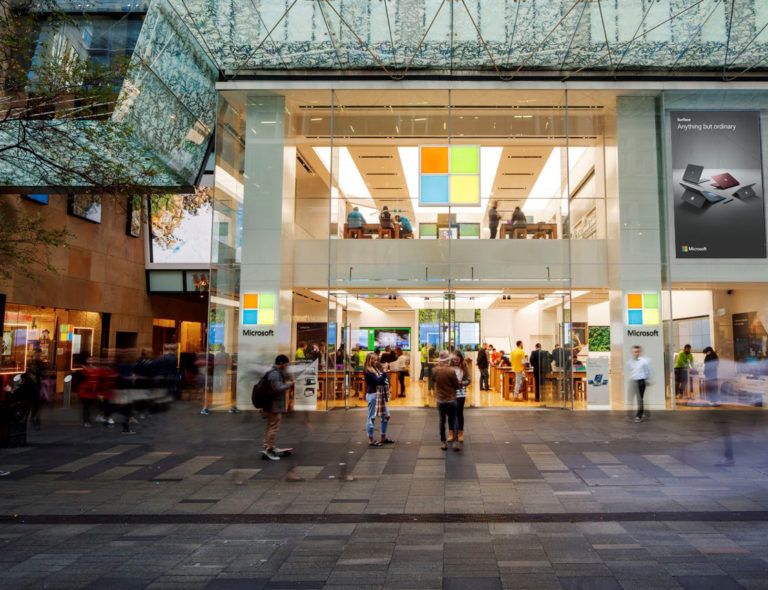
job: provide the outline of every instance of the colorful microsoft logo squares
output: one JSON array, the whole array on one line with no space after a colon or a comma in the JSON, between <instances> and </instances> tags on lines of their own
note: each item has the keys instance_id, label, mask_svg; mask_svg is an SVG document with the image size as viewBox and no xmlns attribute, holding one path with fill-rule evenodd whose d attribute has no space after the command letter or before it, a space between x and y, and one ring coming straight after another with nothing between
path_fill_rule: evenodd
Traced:
<instances>
[{"instance_id":1,"label":"colorful microsoft logo squares","mask_svg":"<svg viewBox=\"0 0 768 590\"><path fill-rule=\"evenodd\" d=\"M243 295L243 314L242 325L274 325L275 321L275 297L274 293L248 293Z\"/></svg>"},{"instance_id":2,"label":"colorful microsoft logo squares","mask_svg":"<svg viewBox=\"0 0 768 590\"><path fill-rule=\"evenodd\" d=\"M627 325L659 325L659 297L657 293L629 293L627 296Z\"/></svg>"},{"instance_id":3,"label":"colorful microsoft logo squares","mask_svg":"<svg viewBox=\"0 0 768 590\"><path fill-rule=\"evenodd\" d=\"M73 340L73 325L69 324L60 324L60 331L59 340L60 342L71 341Z\"/></svg>"},{"instance_id":4,"label":"colorful microsoft logo squares","mask_svg":"<svg viewBox=\"0 0 768 590\"><path fill-rule=\"evenodd\" d=\"M453 206L480 205L480 146L420 146L420 204L430 206Z\"/></svg>"}]
</instances>

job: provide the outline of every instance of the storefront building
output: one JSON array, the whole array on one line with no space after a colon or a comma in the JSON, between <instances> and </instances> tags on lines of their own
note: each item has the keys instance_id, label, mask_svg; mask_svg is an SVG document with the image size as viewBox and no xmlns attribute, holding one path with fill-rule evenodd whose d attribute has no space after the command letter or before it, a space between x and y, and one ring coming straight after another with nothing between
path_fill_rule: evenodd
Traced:
<instances>
[{"instance_id":1,"label":"storefront building","mask_svg":"<svg viewBox=\"0 0 768 590\"><path fill-rule=\"evenodd\" d=\"M318 365L304 368L294 402L297 408L327 409L361 404L358 363L373 348L401 348L410 364L404 394L395 403L429 405L428 377L418 382L427 349L460 348L473 360L482 342L508 354L519 340L527 356L537 344L552 355L538 401L530 386L521 400L513 400L510 372L494 371L492 392L472 391L471 403L480 406L544 406L580 409L623 409L635 404L627 366L634 345L641 346L654 374L644 397L650 409L764 405L768 394L768 270L763 176L768 96L765 85L768 9L759 3L644 1L412 2L284 2L244 4L235 12L215 0L192 2L158 0L150 4L133 54L138 68L122 87L128 104L115 115L134 124L138 139L189 183L212 147L214 180L207 349L216 355L211 383L212 407L249 409L251 388L278 353L302 357L318 349ZM716 373L704 360L704 348L712 347L719 357ZM678 357L684 344L692 344L692 360Z\"/></svg>"}]
</instances>

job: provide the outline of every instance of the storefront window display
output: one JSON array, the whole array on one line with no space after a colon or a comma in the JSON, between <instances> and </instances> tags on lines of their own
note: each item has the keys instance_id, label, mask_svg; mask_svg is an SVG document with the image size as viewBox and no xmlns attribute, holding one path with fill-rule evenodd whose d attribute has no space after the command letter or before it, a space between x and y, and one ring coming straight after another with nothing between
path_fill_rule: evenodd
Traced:
<instances>
[{"instance_id":1,"label":"storefront window display","mask_svg":"<svg viewBox=\"0 0 768 590\"><path fill-rule=\"evenodd\" d=\"M80 370L90 356L97 356L101 354L101 313L21 305L10 303L5 308L0 371L3 375L10 376L24 372L35 351L39 349L41 357L51 377L56 377L60 387L62 378L70 372Z\"/></svg>"}]
</instances>

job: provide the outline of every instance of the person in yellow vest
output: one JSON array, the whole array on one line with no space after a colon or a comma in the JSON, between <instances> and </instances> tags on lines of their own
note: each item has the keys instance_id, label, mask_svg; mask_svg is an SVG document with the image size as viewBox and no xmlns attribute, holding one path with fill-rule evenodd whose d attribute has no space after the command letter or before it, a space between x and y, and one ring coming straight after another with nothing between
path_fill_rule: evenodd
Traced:
<instances>
[{"instance_id":1,"label":"person in yellow vest","mask_svg":"<svg viewBox=\"0 0 768 590\"><path fill-rule=\"evenodd\" d=\"M304 360L306 357L307 344L304 342L300 342L298 347L295 353L295 360Z\"/></svg>"},{"instance_id":2,"label":"person in yellow vest","mask_svg":"<svg viewBox=\"0 0 768 590\"><path fill-rule=\"evenodd\" d=\"M516 347L510 354L510 365L515 374L514 398L515 400L519 399L520 391L524 378L524 372L525 368L524 363L525 355L522 341L518 340L516 343Z\"/></svg>"}]
</instances>

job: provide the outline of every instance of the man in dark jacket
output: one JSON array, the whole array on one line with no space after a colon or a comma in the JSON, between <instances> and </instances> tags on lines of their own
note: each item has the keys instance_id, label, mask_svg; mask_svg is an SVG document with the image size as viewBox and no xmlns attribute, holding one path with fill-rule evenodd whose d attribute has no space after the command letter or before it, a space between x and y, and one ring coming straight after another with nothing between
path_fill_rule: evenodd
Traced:
<instances>
[{"instance_id":1,"label":"man in dark jacket","mask_svg":"<svg viewBox=\"0 0 768 590\"><path fill-rule=\"evenodd\" d=\"M497 210L498 206L498 201L493 202L489 211L489 220L490 238L495 240L500 220L500 216ZM504 238L503 234L501 237Z\"/></svg>"},{"instance_id":2,"label":"man in dark jacket","mask_svg":"<svg viewBox=\"0 0 768 590\"><path fill-rule=\"evenodd\" d=\"M286 392L294 388L294 381L286 380L284 372L289 362L288 357L281 354L276 357L275 363L268 373L268 381L273 397L269 410L264 408L263 412L267 420L267 425L263 443L263 455L270 460L280 460L280 450L275 447L275 440L280 424L282 414L287 412Z\"/></svg>"},{"instance_id":3,"label":"man in dark jacket","mask_svg":"<svg viewBox=\"0 0 768 590\"><path fill-rule=\"evenodd\" d=\"M547 350L541 350L541 344L536 342L534 351L532 351L529 357L529 361L532 367L535 386L535 401L540 402L540 383L551 369L551 358Z\"/></svg>"},{"instance_id":4,"label":"man in dark jacket","mask_svg":"<svg viewBox=\"0 0 768 590\"><path fill-rule=\"evenodd\" d=\"M483 342L481 347L478 352L477 359L477 366L480 372L480 380L479 387L481 391L490 391L489 380L489 362L487 350L487 343Z\"/></svg>"}]
</instances>

